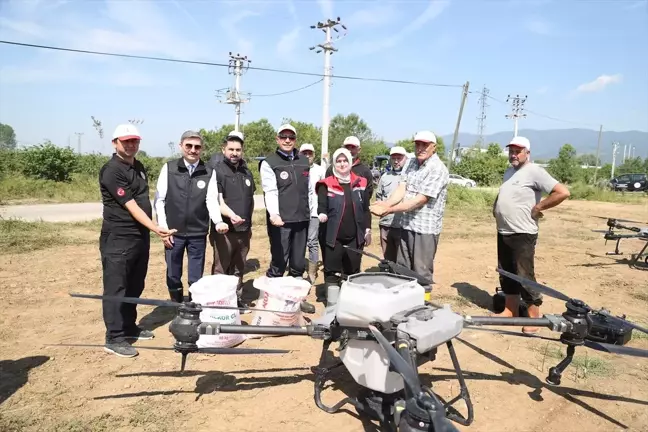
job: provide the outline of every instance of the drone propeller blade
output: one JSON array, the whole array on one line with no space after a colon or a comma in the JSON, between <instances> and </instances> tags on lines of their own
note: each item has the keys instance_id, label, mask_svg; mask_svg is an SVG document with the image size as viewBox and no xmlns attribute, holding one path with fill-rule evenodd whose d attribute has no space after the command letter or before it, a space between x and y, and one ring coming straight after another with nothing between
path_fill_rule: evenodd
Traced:
<instances>
[{"instance_id":1,"label":"drone propeller blade","mask_svg":"<svg viewBox=\"0 0 648 432\"><path fill-rule=\"evenodd\" d=\"M597 215L592 216L594 217L606 220L614 220L618 222L623 222L630 223L641 224L648 223L648 222L643 222L631 220L616 218L599 216Z\"/></svg>"},{"instance_id":2,"label":"drone propeller blade","mask_svg":"<svg viewBox=\"0 0 648 432\"><path fill-rule=\"evenodd\" d=\"M114 301L118 301L126 303L148 305L155 306L178 307L182 305L180 303L169 301L152 299L148 299L129 297L109 296L97 295L74 293L70 293L71 298L72 297L103 300Z\"/></svg>"},{"instance_id":3,"label":"drone propeller blade","mask_svg":"<svg viewBox=\"0 0 648 432\"><path fill-rule=\"evenodd\" d=\"M537 282L526 279L519 276L506 271L500 268L496 268L497 272L524 285L531 287L549 296L561 300L568 301L571 299L564 294L554 289L541 284Z\"/></svg>"},{"instance_id":4,"label":"drone propeller blade","mask_svg":"<svg viewBox=\"0 0 648 432\"><path fill-rule=\"evenodd\" d=\"M431 281L430 281L409 268L395 262L378 257L378 256L363 250L359 250L351 247L347 245L342 246L354 252L368 256L377 260L380 262L388 262L395 272L404 276L411 277L417 280L420 285L431 285Z\"/></svg>"},{"instance_id":5,"label":"drone propeller blade","mask_svg":"<svg viewBox=\"0 0 648 432\"><path fill-rule=\"evenodd\" d=\"M102 348L106 345L92 344L66 344L62 343L60 344L47 344L43 346L48 347L83 347L98 348ZM174 350L174 347L167 347L145 346L139 346L138 344L137 349L161 350Z\"/></svg>"},{"instance_id":6,"label":"drone propeller blade","mask_svg":"<svg viewBox=\"0 0 648 432\"><path fill-rule=\"evenodd\" d=\"M626 355L638 357L648 358L648 350L631 347L610 344L597 342L586 339L584 342L586 346L594 350L606 352L616 354Z\"/></svg>"},{"instance_id":7,"label":"drone propeller blade","mask_svg":"<svg viewBox=\"0 0 648 432\"><path fill-rule=\"evenodd\" d=\"M603 315L607 318L612 320L617 321L617 323L625 324L635 329L644 333L648 334L648 329L633 323L623 318L618 317L611 315L608 311L601 309L603 310L596 311L599 313Z\"/></svg>"},{"instance_id":8,"label":"drone propeller blade","mask_svg":"<svg viewBox=\"0 0 648 432\"><path fill-rule=\"evenodd\" d=\"M75 293L71 293L70 296L73 297L93 299L113 301L126 303L148 305L155 306L178 307L183 305L180 303L170 301L153 299L147 299L132 297L106 296L102 295L96 295ZM246 310L264 312L281 313L285 314L289 312L276 310L249 308L231 306L211 305L205 305L194 303L204 309L238 310Z\"/></svg>"},{"instance_id":9,"label":"drone propeller blade","mask_svg":"<svg viewBox=\"0 0 648 432\"><path fill-rule=\"evenodd\" d=\"M607 233L610 231L608 230L597 230L593 229L590 231L598 233Z\"/></svg>"}]
</instances>

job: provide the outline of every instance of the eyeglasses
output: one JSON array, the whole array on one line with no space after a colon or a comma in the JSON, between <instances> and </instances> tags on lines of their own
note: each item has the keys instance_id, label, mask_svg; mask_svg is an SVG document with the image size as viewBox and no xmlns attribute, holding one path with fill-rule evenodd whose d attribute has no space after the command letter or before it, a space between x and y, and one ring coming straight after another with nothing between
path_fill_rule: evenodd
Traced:
<instances>
[{"instance_id":1,"label":"eyeglasses","mask_svg":"<svg viewBox=\"0 0 648 432\"><path fill-rule=\"evenodd\" d=\"M292 134L280 134L277 136L281 139L287 140L287 139L291 140L295 140L296 139L296 135Z\"/></svg>"},{"instance_id":2,"label":"eyeglasses","mask_svg":"<svg viewBox=\"0 0 648 432\"><path fill-rule=\"evenodd\" d=\"M185 144L184 145L185 149L190 150L193 148L194 150L199 151L202 149L202 145L200 144L196 144L194 145L187 143Z\"/></svg>"}]
</instances>

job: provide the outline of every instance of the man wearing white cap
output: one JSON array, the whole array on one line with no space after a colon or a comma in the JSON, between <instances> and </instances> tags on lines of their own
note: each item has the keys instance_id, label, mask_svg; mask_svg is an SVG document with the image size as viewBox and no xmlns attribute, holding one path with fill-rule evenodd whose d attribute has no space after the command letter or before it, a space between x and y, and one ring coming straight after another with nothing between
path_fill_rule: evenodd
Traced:
<instances>
[{"instance_id":1,"label":"man wearing white cap","mask_svg":"<svg viewBox=\"0 0 648 432\"><path fill-rule=\"evenodd\" d=\"M103 295L123 297L140 297L144 289L149 260L150 246L150 230L164 240L176 232L159 226L152 221L152 207L149 196L148 175L142 163L134 157L139 150L141 137L136 127L130 124L121 124L114 130L112 141L115 151L112 157L100 170L99 180L103 206L103 219L99 244L103 273ZM153 333L137 326L137 312L135 304L107 301L103 301L103 317L106 329L104 350L122 357L132 357L138 354L137 350L127 342L127 339L153 339Z\"/></svg>"},{"instance_id":2,"label":"man wearing white cap","mask_svg":"<svg viewBox=\"0 0 648 432\"><path fill-rule=\"evenodd\" d=\"M312 192L310 186L309 175L310 167L308 158L300 154L295 147L297 135L295 127L285 123L278 128L276 139L278 148L260 163L260 174L265 203L268 234L271 251L271 260L269 268L266 273L266 277L283 277L288 267L290 277L303 278L306 260L305 256L311 212L310 205ZM314 306L304 301L301 306L302 312L311 313L315 311Z\"/></svg>"},{"instance_id":3,"label":"man wearing white cap","mask_svg":"<svg viewBox=\"0 0 648 432\"><path fill-rule=\"evenodd\" d=\"M447 188L449 181L448 170L437 154L437 137L430 131L419 131L414 138L416 160L409 161L403 176L404 180L387 200L374 204L371 211L378 216L402 212L401 227L401 238L398 263L413 270L433 283L434 261L440 235L447 196ZM425 286L425 299L429 300L432 286Z\"/></svg>"},{"instance_id":4,"label":"man wearing white cap","mask_svg":"<svg viewBox=\"0 0 648 432\"><path fill-rule=\"evenodd\" d=\"M529 161L530 143L526 137L515 136L508 145L510 167L506 171L493 210L497 228L498 266L504 270L535 282L534 260L538 231L538 220L543 216L542 212L559 204L570 196L569 190L555 179L543 168ZM541 317L539 308L542 303L542 295L531 288L500 275L500 283L505 296L505 309L499 316L518 316L520 295L527 305L529 317L536 318ZM540 329L525 327L521 330L526 333L535 333ZM541 201L542 192L550 195Z\"/></svg>"},{"instance_id":5,"label":"man wearing white cap","mask_svg":"<svg viewBox=\"0 0 648 432\"><path fill-rule=\"evenodd\" d=\"M360 160L361 146L360 140L355 136L347 136L341 145L351 153L353 160L351 171L355 174L363 177L367 179L367 185L365 191L364 199L368 202L370 202L373 196L374 188L374 180L372 170ZM368 227L366 228L365 239L365 246L369 246L371 243L371 234L372 218L370 213L368 217ZM333 175L332 165L326 170L325 177Z\"/></svg>"},{"instance_id":6,"label":"man wearing white cap","mask_svg":"<svg viewBox=\"0 0 648 432\"><path fill-rule=\"evenodd\" d=\"M376 202L387 200L397 188L402 179L402 174L403 168L407 160L407 152L402 146L395 146L390 149L390 161L391 169L384 172L379 181L376 192ZM381 246L384 258L390 261L396 262L401 238L401 212L394 214L388 214L382 217L379 222Z\"/></svg>"},{"instance_id":7,"label":"man wearing white cap","mask_svg":"<svg viewBox=\"0 0 648 432\"><path fill-rule=\"evenodd\" d=\"M311 215L309 225L307 246L308 250L308 276L311 283L314 284L317 277L317 272L319 257L319 243L318 239L319 227L319 220L317 211L318 207L318 200L315 191L315 187L318 181L324 179L325 175L325 170L319 165L315 163L315 150L313 145L309 143L303 143L298 151L308 159L310 166L309 176L311 192L310 207Z\"/></svg>"}]
</instances>

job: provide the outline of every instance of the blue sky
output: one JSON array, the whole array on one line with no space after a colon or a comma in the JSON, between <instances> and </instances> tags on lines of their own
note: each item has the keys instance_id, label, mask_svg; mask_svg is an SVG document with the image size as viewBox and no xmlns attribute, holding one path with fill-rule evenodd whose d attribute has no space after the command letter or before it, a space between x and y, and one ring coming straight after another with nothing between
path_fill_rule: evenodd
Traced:
<instances>
[{"instance_id":1,"label":"blue sky","mask_svg":"<svg viewBox=\"0 0 648 432\"><path fill-rule=\"evenodd\" d=\"M471 92L479 92L485 84L492 97L504 102L508 94L527 95L528 118L520 120L520 128L553 129L576 127L622 131L648 129L648 1L565 0L339 1L294 0L290 1L256 1L0 0L0 39L80 49L226 63L229 51L240 52L252 60L251 66L323 73L323 57L308 48L322 42L325 34L309 27L319 21L340 16L349 33L335 45L340 50L332 56L333 74L456 85L460 87L438 87L333 79L330 114L356 112L369 123L375 133L390 142L411 136L416 130L430 129L441 135L453 133L461 97L461 85L469 80ZM110 135L117 124L136 118L142 119L143 149L154 155L168 155L168 141L175 141L188 128L215 128L234 121L234 107L219 102L215 91L234 85L227 68L157 62L61 52L0 44L0 122L13 125L20 143L30 146L47 138L60 145L76 144L76 132L83 132L83 151L110 152ZM242 76L241 90L253 96L243 107L242 123L266 117L277 127L284 116L322 125L322 82L298 92L276 97L261 96L295 89L315 82L319 78L251 70ZM512 121L505 118L511 107L490 98L487 110L486 134L513 129ZM460 131L477 133L478 94L469 94ZM102 141L92 126L91 115L103 122L105 135Z\"/></svg>"}]
</instances>

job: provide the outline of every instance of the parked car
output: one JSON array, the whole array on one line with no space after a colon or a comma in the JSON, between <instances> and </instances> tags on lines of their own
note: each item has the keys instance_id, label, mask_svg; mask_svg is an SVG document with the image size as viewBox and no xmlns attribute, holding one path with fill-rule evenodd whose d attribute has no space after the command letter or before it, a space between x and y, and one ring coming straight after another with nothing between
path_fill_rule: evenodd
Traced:
<instances>
[{"instance_id":1,"label":"parked car","mask_svg":"<svg viewBox=\"0 0 648 432\"><path fill-rule=\"evenodd\" d=\"M455 174L450 174L449 177L449 182L453 184L457 184L464 187L476 187L476 183L473 179L465 178L459 175Z\"/></svg>"},{"instance_id":2,"label":"parked car","mask_svg":"<svg viewBox=\"0 0 648 432\"><path fill-rule=\"evenodd\" d=\"M635 191L639 192L648 190L648 179L646 174L638 173L632 173L630 174L624 174L614 178L609 182L609 186L611 190L618 191L628 191L630 192Z\"/></svg>"}]
</instances>

